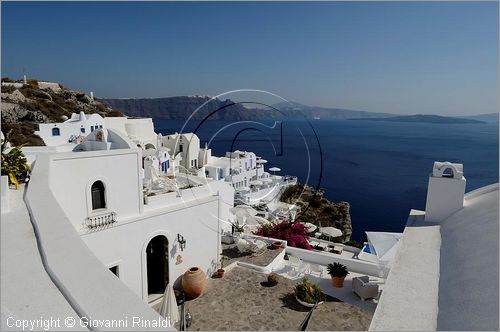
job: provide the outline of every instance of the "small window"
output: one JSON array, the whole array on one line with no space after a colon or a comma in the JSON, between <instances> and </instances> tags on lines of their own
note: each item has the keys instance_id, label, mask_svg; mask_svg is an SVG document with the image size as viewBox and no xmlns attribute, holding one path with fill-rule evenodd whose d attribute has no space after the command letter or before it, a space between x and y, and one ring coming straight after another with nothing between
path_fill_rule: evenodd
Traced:
<instances>
[{"instance_id":1,"label":"small window","mask_svg":"<svg viewBox=\"0 0 500 332\"><path fill-rule=\"evenodd\" d=\"M58 128L52 128L52 136L60 136L60 129Z\"/></svg>"},{"instance_id":2,"label":"small window","mask_svg":"<svg viewBox=\"0 0 500 332\"><path fill-rule=\"evenodd\" d=\"M179 145L179 152L183 152L183 145Z\"/></svg>"},{"instance_id":3,"label":"small window","mask_svg":"<svg viewBox=\"0 0 500 332\"><path fill-rule=\"evenodd\" d=\"M119 267L120 266L116 265L109 268L109 269L115 276L119 277Z\"/></svg>"},{"instance_id":4,"label":"small window","mask_svg":"<svg viewBox=\"0 0 500 332\"><path fill-rule=\"evenodd\" d=\"M85 128L83 127L80 128L81 133L85 133Z\"/></svg>"},{"instance_id":5,"label":"small window","mask_svg":"<svg viewBox=\"0 0 500 332\"><path fill-rule=\"evenodd\" d=\"M106 208L105 195L105 189L104 185L102 181L97 181L92 184L91 190L92 206L92 210L94 210Z\"/></svg>"},{"instance_id":6,"label":"small window","mask_svg":"<svg viewBox=\"0 0 500 332\"><path fill-rule=\"evenodd\" d=\"M91 132L95 131L94 130L94 126L91 126Z\"/></svg>"}]
</instances>

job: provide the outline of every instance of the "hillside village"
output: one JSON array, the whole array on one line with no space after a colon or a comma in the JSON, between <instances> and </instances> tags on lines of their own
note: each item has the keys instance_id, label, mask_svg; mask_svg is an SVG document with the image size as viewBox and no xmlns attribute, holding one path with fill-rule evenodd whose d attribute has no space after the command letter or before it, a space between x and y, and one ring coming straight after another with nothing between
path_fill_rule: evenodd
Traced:
<instances>
[{"instance_id":1,"label":"hillside village","mask_svg":"<svg viewBox=\"0 0 500 332\"><path fill-rule=\"evenodd\" d=\"M97 101L94 97L83 92L71 90L58 83L40 81L32 79L28 80L14 81L7 78L2 78L1 97L1 129L4 134L11 132L10 141L15 145L25 144L38 146L45 145L43 141L35 132L38 128L37 124L44 123L62 122L70 118L72 113L81 113L90 114L97 113L103 116L123 116L122 112L112 108L100 101Z\"/></svg>"}]
</instances>

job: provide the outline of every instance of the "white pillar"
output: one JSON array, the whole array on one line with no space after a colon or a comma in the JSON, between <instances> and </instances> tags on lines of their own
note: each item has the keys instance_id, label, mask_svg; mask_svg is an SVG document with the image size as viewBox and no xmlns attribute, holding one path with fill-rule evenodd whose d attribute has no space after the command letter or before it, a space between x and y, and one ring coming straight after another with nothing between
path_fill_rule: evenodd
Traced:
<instances>
[{"instance_id":1,"label":"white pillar","mask_svg":"<svg viewBox=\"0 0 500 332\"><path fill-rule=\"evenodd\" d=\"M447 162L435 162L432 173L429 178L427 197L426 203L425 220L432 222L441 222L455 212L463 208L464 197L465 193L466 180L463 174L463 165Z\"/></svg>"},{"instance_id":2,"label":"white pillar","mask_svg":"<svg viewBox=\"0 0 500 332\"><path fill-rule=\"evenodd\" d=\"M94 99L94 95L92 91L90 91L90 97L93 102Z\"/></svg>"}]
</instances>

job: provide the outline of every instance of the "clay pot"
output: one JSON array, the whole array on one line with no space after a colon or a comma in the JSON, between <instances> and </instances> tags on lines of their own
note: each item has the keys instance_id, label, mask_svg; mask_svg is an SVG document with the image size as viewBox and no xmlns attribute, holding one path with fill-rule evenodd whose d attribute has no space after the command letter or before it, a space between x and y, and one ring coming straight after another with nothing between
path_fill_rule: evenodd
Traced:
<instances>
[{"instance_id":1,"label":"clay pot","mask_svg":"<svg viewBox=\"0 0 500 332\"><path fill-rule=\"evenodd\" d=\"M274 241L276 242L273 242L271 247L273 248L271 249L278 249L282 247L282 243L278 241Z\"/></svg>"},{"instance_id":2,"label":"clay pot","mask_svg":"<svg viewBox=\"0 0 500 332\"><path fill-rule=\"evenodd\" d=\"M216 274L218 278L222 278L224 276L225 270L223 269L218 269L216 273Z\"/></svg>"},{"instance_id":3,"label":"clay pot","mask_svg":"<svg viewBox=\"0 0 500 332\"><path fill-rule=\"evenodd\" d=\"M198 267L192 267L184 273L181 280L181 284L184 291L189 298L193 299L199 297L203 292L205 288L207 283L207 279L205 273Z\"/></svg>"},{"instance_id":4,"label":"clay pot","mask_svg":"<svg viewBox=\"0 0 500 332\"><path fill-rule=\"evenodd\" d=\"M341 288L342 286L343 288L343 285L345 277L331 277L333 286Z\"/></svg>"}]
</instances>

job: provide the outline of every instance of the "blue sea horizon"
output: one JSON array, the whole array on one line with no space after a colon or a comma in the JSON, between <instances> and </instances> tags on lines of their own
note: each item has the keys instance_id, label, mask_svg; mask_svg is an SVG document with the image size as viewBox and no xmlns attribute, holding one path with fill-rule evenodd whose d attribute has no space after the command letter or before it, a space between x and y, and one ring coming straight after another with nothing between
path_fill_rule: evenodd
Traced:
<instances>
[{"instance_id":1,"label":"blue sea horizon","mask_svg":"<svg viewBox=\"0 0 500 332\"><path fill-rule=\"evenodd\" d=\"M410 208L424 210L428 178L435 160L463 163L465 176L467 180L466 191L470 191L499 181L498 160L499 154L498 123L458 124L407 123L339 120L291 120L282 122L283 134L277 129L269 129L251 122L244 122L234 125L229 121L194 121L189 122L154 119L155 130L164 135L176 132L193 132L196 128L202 147L208 142L214 156L222 156L232 148L254 152L268 161L266 169L275 166L281 168L280 175L296 175L300 182L325 189L325 197L333 201L346 201L350 203L353 229L352 240L366 241L365 231L378 231L401 232L404 228ZM271 127L274 121L259 121ZM281 148L282 141L283 154L279 155Z\"/></svg>"}]
</instances>

